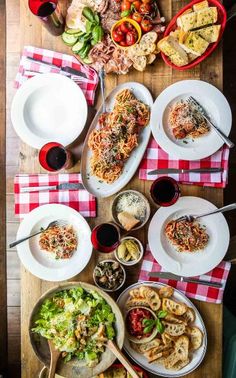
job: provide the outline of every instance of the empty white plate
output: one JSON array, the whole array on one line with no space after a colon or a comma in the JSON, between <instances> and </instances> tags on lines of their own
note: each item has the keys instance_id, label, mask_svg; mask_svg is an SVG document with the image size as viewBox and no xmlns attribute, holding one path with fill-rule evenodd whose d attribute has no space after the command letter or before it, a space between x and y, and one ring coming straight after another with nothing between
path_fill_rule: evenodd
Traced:
<instances>
[{"instance_id":1,"label":"empty white plate","mask_svg":"<svg viewBox=\"0 0 236 378\"><path fill-rule=\"evenodd\" d=\"M88 110L86 100L81 88L69 78L55 73L50 73L46 74L40 74L26 81L17 91L12 102L11 113L11 120L16 132L25 143L35 148L39 149L45 144L49 142L56 142L60 143L64 146L71 144L81 133L86 123Z\"/></svg>"},{"instance_id":2,"label":"empty white plate","mask_svg":"<svg viewBox=\"0 0 236 378\"><path fill-rule=\"evenodd\" d=\"M217 133L211 128L207 134L195 139L190 138L186 139L176 139L173 135L168 120L171 107L177 102L181 100L185 100L188 96L193 96L204 108L214 124L217 126L228 136L230 132L232 123L232 116L230 107L224 95L214 86L206 82L198 80L184 80L169 86L159 95L154 103L151 118L151 123L152 133L156 141L161 147L166 152L171 156L185 160L195 160L202 159L215 153L224 143Z\"/></svg>"}]
</instances>

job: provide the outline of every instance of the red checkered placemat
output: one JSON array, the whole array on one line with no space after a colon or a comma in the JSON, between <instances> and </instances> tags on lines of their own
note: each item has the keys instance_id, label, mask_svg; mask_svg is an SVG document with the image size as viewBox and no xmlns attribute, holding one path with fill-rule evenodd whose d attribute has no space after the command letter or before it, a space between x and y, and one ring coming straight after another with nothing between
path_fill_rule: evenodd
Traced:
<instances>
[{"instance_id":1,"label":"red checkered placemat","mask_svg":"<svg viewBox=\"0 0 236 378\"><path fill-rule=\"evenodd\" d=\"M27 213L40 206L46 204L57 203L66 205L81 213L85 217L96 217L96 198L85 190L59 190L37 192L23 193L20 192L21 187L52 185L57 185L63 183L76 183L81 182L81 174L32 174L16 175L14 181L15 205L15 215L22 219Z\"/></svg>"},{"instance_id":2,"label":"red checkered placemat","mask_svg":"<svg viewBox=\"0 0 236 378\"><path fill-rule=\"evenodd\" d=\"M34 71L42 73L58 73L61 67L68 66L82 72L86 75L82 82L77 83L82 90L89 105L94 105L95 92L99 81L97 72L93 68L84 65L79 62L75 57L57 52L32 46L24 46L23 53L20 62L19 69L15 81L14 85L17 89L32 75L28 76L27 71ZM53 64L59 67L58 70L49 66L40 65L40 63L28 61L25 57L30 57L49 63Z\"/></svg>"},{"instance_id":3,"label":"red checkered placemat","mask_svg":"<svg viewBox=\"0 0 236 378\"><path fill-rule=\"evenodd\" d=\"M223 284L223 287L219 289L199 284L189 283L159 278L150 278L148 275L149 272L154 272L165 271L158 263L154 258L150 250L148 245L144 256L139 277L139 281L148 281L161 282L169 285L183 292L187 297L207 302L216 303L221 303L223 298L223 294L228 275L231 267L231 263L229 262L223 261L215 268L211 271L207 273L196 278L206 281L219 282Z\"/></svg>"},{"instance_id":4,"label":"red checkered placemat","mask_svg":"<svg viewBox=\"0 0 236 378\"><path fill-rule=\"evenodd\" d=\"M201 186L206 186L224 188L227 183L228 166L229 152L229 148L225 145L214 154L201 160L191 161L179 160L163 151L153 138L151 138L144 156L139 168L139 178L145 180L154 180L162 175L148 175L148 172L159 168L176 168L181 169L214 167L215 168L224 168L223 172L219 173L197 173L175 174L164 175L172 177L177 181L184 184L189 184Z\"/></svg>"}]
</instances>

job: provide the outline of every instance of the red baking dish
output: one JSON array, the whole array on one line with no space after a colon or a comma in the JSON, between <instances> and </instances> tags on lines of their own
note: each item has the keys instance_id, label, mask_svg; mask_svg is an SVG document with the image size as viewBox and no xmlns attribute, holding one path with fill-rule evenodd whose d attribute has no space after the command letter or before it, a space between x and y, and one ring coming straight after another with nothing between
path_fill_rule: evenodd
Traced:
<instances>
[{"instance_id":1,"label":"red baking dish","mask_svg":"<svg viewBox=\"0 0 236 378\"><path fill-rule=\"evenodd\" d=\"M211 43L203 55L197 58L193 61L185 66L179 67L173 64L165 54L161 52L161 55L166 64L177 70L182 71L193 68L193 67L197 65L208 57L216 48L223 34L226 24L227 18L227 14L225 9L223 5L217 0L208 0L209 6L213 6L217 7L218 11L218 17L217 24L221 24L221 28L219 36L218 41L214 43ZM173 18L170 22L165 31L164 36L165 37L169 35L171 31L175 30L177 26L176 22L178 17L183 13L190 8L195 4L201 2L201 0L194 0L191 2L179 11Z\"/></svg>"}]
</instances>

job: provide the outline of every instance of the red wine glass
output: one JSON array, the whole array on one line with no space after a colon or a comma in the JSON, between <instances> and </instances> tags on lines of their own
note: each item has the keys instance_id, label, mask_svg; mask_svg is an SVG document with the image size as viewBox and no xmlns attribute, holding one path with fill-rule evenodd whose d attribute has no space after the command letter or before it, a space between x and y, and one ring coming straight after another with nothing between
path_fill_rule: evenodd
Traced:
<instances>
[{"instance_id":1,"label":"red wine glass","mask_svg":"<svg viewBox=\"0 0 236 378\"><path fill-rule=\"evenodd\" d=\"M108 253L113 251L119 246L120 242L120 232L119 227L112 223L103 223L97 226L92 230L91 239L93 246L97 251L105 253Z\"/></svg>"},{"instance_id":2,"label":"red wine glass","mask_svg":"<svg viewBox=\"0 0 236 378\"><path fill-rule=\"evenodd\" d=\"M166 176L164 176L157 179L152 183L150 191L151 192L151 196L154 202L160 206L166 207L175 204L180 196L181 192L178 183L173 178Z\"/></svg>"},{"instance_id":3,"label":"red wine glass","mask_svg":"<svg viewBox=\"0 0 236 378\"><path fill-rule=\"evenodd\" d=\"M40 149L39 154L39 161L41 166L45 169L52 172L57 171L63 169L68 169L72 167L73 165L73 161L72 157L71 152L65 149L60 143L55 142L51 142L46 144Z\"/></svg>"},{"instance_id":4,"label":"red wine glass","mask_svg":"<svg viewBox=\"0 0 236 378\"><path fill-rule=\"evenodd\" d=\"M29 0L28 2L29 8L34 15L38 17L43 24L46 29L53 35L57 36L62 34L64 32L64 28L65 22L60 10L58 3L58 0L53 0L49 1L45 0Z\"/></svg>"}]
</instances>

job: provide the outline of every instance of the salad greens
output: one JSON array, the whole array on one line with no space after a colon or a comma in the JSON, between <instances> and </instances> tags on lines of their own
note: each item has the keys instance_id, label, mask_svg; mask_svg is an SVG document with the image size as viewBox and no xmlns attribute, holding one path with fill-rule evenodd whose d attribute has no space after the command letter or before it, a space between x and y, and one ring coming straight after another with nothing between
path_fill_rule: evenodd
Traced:
<instances>
[{"instance_id":1,"label":"salad greens","mask_svg":"<svg viewBox=\"0 0 236 378\"><path fill-rule=\"evenodd\" d=\"M116 320L111 308L109 304L95 291L89 292L80 287L59 291L52 297L44 300L36 317L35 326L32 331L48 339L52 340L57 349L63 352L62 355L66 363L68 361L75 356L78 360L83 360L84 364L90 367L97 366L101 353L104 352L107 340L115 338L115 333L114 324Z\"/></svg>"},{"instance_id":2,"label":"salad greens","mask_svg":"<svg viewBox=\"0 0 236 378\"><path fill-rule=\"evenodd\" d=\"M68 29L62 34L62 38L65 44L72 47L72 51L80 57L84 62L90 64L89 60L88 55L92 47L102 40L104 33L100 23L100 19L97 13L93 12L91 8L84 6L82 14L86 20L86 31L84 32L77 29Z\"/></svg>"}]
</instances>

